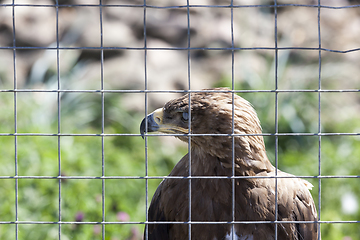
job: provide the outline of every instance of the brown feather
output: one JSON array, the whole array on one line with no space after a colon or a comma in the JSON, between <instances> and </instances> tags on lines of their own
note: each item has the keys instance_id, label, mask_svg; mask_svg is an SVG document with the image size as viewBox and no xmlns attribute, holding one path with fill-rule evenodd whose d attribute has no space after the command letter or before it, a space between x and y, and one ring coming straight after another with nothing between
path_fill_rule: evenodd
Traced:
<instances>
[{"instance_id":1,"label":"brown feather","mask_svg":"<svg viewBox=\"0 0 360 240\"><path fill-rule=\"evenodd\" d=\"M215 179L199 179L193 178L191 182L191 221L219 222L229 222L233 221L232 212L232 182L231 178ZM242 178L235 180L235 221L275 221L275 178ZM232 134L232 93L228 92L221 93L191 93L191 133L198 134ZM232 136L210 136L191 136L191 176L232 176ZM277 187L278 221L317 221L317 217L314 203L308 188L311 184L301 179L278 170L278 176L284 176L292 178L277 178ZM174 221L185 222L189 220L189 179L165 179L159 186L153 197L149 210L149 221ZM275 176L275 169L271 164L266 155L264 141L261 135L234 136L235 145L234 162L236 176L248 176L271 177ZM234 134L261 134L261 127L255 111L247 101L234 94ZM278 239L294 240L307 239L317 239L317 223L278 223ZM253 224L235 224L235 234L241 239L275 239L275 228L274 223L255 223ZM189 97L186 95L165 104L163 111L163 124L175 125L187 130L187 123L181 120L181 113L189 111ZM149 224L149 239L188 239L188 224ZM191 224L191 239L223 239L230 234L232 224ZM176 165L169 176L189 176L189 155L187 154ZM181 140L188 141L187 136L179 136ZM222 91L229 89L214 89Z\"/></svg>"}]
</instances>

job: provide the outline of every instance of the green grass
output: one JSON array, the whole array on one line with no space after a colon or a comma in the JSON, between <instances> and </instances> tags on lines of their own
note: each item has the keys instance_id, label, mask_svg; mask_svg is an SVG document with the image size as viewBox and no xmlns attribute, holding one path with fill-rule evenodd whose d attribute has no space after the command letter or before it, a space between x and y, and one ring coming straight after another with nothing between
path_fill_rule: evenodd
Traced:
<instances>
[{"instance_id":1,"label":"green grass","mask_svg":"<svg viewBox=\"0 0 360 240\"><path fill-rule=\"evenodd\" d=\"M82 176L101 177L103 159L105 176L119 176L142 177L146 175L145 164L145 142L140 136L105 136L102 143L102 136L17 136L0 136L0 176L14 176L16 171L19 176ZM127 220L136 222L145 221L146 211L146 179L106 179L102 188L103 180L98 179L61 179L61 221L102 222L102 190L105 198L104 211L106 221L120 223L105 225L105 240L126 239L132 236L140 240L144 226L140 224L121 224L121 216L128 216ZM28 179L18 179L18 221L58 222L59 218L59 179ZM101 133L101 99L98 94L70 94L62 96L61 104L61 133L97 134ZM58 127L57 104L56 94L47 94L47 101L41 101L44 94L24 93L18 96L17 109L18 133L57 133ZM297 175L307 176L318 175L319 138L315 136L280 136L279 141L278 165L280 169ZM321 141L321 175L359 175L360 140L358 136L322 136ZM298 131L303 132L317 132L317 95L305 93L294 98L290 93L279 96L279 132L289 133ZM360 210L349 213L342 212L342 196L351 193L359 200L360 193L359 178L321 179L321 220L328 221L349 220L356 221L360 220ZM148 175L153 176L165 176L170 172L174 165L187 151L187 147L180 144L174 147L167 137L148 137ZM131 112L121 107L122 94L113 94L105 97L105 133L138 133L143 114L135 111ZM241 95L251 102L258 111L265 133L274 133L274 93L248 93ZM0 221L15 222L15 179L0 179ZM102 239L102 224L61 224L62 239ZM19 239L58 239L59 229L58 224L18 224ZM14 97L12 93L0 93L0 133L14 133ZM359 223L343 224L322 224L322 238L338 240L348 236L354 239L360 239ZM358 121L350 120L339 123L328 122L325 120L322 127L336 132L340 131L347 132L345 125L350 125L350 130L360 126ZM0 239L15 239L15 224L0 224ZM275 136L264 137L269 157L274 164L275 156ZM148 180L148 190L149 202L161 179ZM318 207L319 179L307 179L315 185L312 193ZM218 85L229 86L229 82L225 80ZM17 169L15 169L15 152L17 153ZM104 147L104 159L101 153ZM15 151L15 140L18 144Z\"/></svg>"}]
</instances>

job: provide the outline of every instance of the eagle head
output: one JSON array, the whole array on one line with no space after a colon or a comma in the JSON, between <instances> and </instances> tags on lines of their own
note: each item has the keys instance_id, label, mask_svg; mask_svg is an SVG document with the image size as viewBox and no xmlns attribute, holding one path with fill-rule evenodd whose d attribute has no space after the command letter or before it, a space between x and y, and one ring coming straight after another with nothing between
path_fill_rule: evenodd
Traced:
<instances>
[{"instance_id":1,"label":"eagle head","mask_svg":"<svg viewBox=\"0 0 360 240\"><path fill-rule=\"evenodd\" d=\"M145 132L154 132L154 131L171 134L177 134L176 137L183 141L188 142L188 133L193 134L191 137L191 147L195 149L197 148L213 156L220 158L232 158L233 140L236 157L254 161L259 156L267 159L265 149L260 122L255 111L249 102L232 92L226 88L216 88L214 89L205 89L204 92L193 92L168 102L163 107L156 110L143 119L140 127L140 131L143 137Z\"/></svg>"}]
</instances>

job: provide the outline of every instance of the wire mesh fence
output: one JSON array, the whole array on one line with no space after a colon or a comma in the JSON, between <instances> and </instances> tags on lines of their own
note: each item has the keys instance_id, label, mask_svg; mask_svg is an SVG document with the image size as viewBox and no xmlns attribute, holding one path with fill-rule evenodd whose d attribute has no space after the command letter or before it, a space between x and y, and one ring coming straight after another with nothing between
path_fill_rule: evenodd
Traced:
<instances>
[{"instance_id":1,"label":"wire mesh fence","mask_svg":"<svg viewBox=\"0 0 360 240\"><path fill-rule=\"evenodd\" d=\"M268 155L274 166L311 182L315 187L311 192L316 203L319 224L323 239L359 239L360 210L358 206L360 169L358 162L360 145L359 102L360 51L359 40L360 3L356 1L252 1L248 0L218 1L59 1L14 1L0 1L0 148L2 152L0 174L1 187L0 238L13 239L141 239L144 227L155 222L148 221L147 211L152 195L163 178L189 178L189 194L191 190L191 178L253 178L249 176L215 177L166 177L176 163L192 147L182 145L172 138L177 134L147 134L143 142L138 131L141 119L149 113L169 100L190 92L200 92L202 88L226 87L250 101L257 111L262 124ZM205 222L209 224L265 224L269 222L239 221ZM189 225L204 223L190 220L185 222L162 222Z\"/></svg>"}]
</instances>

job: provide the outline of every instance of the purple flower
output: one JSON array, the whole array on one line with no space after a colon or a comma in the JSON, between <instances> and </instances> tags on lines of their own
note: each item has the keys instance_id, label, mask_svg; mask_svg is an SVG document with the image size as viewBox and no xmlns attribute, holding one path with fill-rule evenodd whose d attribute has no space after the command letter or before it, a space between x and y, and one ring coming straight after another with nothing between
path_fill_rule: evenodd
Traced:
<instances>
[{"instance_id":1,"label":"purple flower","mask_svg":"<svg viewBox=\"0 0 360 240\"><path fill-rule=\"evenodd\" d=\"M93 227L93 231L94 235L99 235L100 234L102 229L101 230L101 225L94 225Z\"/></svg>"},{"instance_id":2,"label":"purple flower","mask_svg":"<svg viewBox=\"0 0 360 240\"><path fill-rule=\"evenodd\" d=\"M78 222L82 222L84 218L84 213L80 211L78 211L75 216L75 221Z\"/></svg>"},{"instance_id":3,"label":"purple flower","mask_svg":"<svg viewBox=\"0 0 360 240\"><path fill-rule=\"evenodd\" d=\"M117 215L117 220L122 222L126 222L130 220L130 217L128 213L124 212L118 212Z\"/></svg>"}]
</instances>

